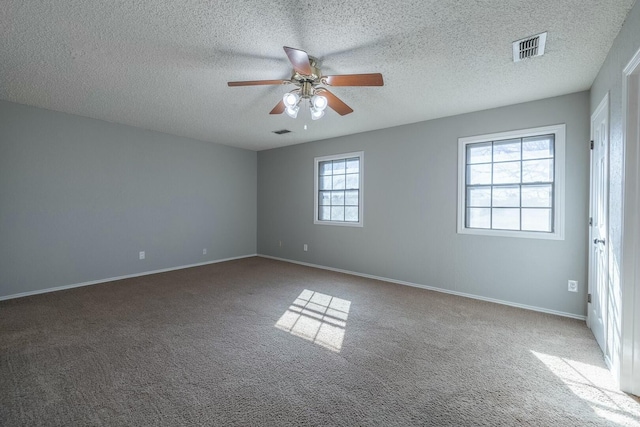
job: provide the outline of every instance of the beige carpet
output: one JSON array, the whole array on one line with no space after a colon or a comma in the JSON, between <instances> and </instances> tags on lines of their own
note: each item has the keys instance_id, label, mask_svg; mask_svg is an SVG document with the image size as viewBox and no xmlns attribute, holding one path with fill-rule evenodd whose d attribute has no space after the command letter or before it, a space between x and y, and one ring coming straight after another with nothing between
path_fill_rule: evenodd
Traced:
<instances>
[{"instance_id":1,"label":"beige carpet","mask_svg":"<svg viewBox=\"0 0 640 427\"><path fill-rule=\"evenodd\" d=\"M167 425L302 425L306 426L409 425L525 425L546 426L640 425L640 405L626 394L616 391L597 345L584 322L260 258L235 261L0 302L0 426Z\"/></svg>"}]
</instances>

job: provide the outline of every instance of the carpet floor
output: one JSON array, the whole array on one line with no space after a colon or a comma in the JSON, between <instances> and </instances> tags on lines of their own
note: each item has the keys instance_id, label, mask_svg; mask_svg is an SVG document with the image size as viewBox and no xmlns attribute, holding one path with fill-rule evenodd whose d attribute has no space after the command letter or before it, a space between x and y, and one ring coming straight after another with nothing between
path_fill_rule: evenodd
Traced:
<instances>
[{"instance_id":1,"label":"carpet floor","mask_svg":"<svg viewBox=\"0 0 640 427\"><path fill-rule=\"evenodd\" d=\"M307 426L504 425L567 426L640 425L640 405L632 397L616 390L597 344L584 322L440 293L255 257L0 302L0 426L77 425L216 425Z\"/></svg>"}]
</instances>

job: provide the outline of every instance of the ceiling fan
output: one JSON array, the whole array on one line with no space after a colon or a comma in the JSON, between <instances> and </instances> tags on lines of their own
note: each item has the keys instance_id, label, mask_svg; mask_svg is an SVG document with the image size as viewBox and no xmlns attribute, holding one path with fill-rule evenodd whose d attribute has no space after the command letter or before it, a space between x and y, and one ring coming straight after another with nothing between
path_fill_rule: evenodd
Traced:
<instances>
[{"instance_id":1,"label":"ceiling fan","mask_svg":"<svg viewBox=\"0 0 640 427\"><path fill-rule=\"evenodd\" d=\"M279 114L286 112L292 119L297 116L302 100L308 100L312 119L316 120L322 117L327 106L334 110L342 116L352 113L353 109L324 87L318 86L321 84L331 86L383 86L383 79L381 73L336 75L323 76L319 67L318 60L302 50L284 46L285 53L293 66L292 77L288 80L265 80L228 82L228 86L279 85L294 84L297 88L285 94L280 102L271 110L270 114Z\"/></svg>"}]
</instances>

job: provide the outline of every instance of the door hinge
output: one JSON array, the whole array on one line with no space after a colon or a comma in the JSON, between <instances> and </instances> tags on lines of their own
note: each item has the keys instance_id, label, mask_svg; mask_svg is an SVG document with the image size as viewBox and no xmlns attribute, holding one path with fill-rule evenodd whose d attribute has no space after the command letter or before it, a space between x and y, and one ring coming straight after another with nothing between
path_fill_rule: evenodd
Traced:
<instances>
[{"instance_id":1,"label":"door hinge","mask_svg":"<svg viewBox=\"0 0 640 427\"><path fill-rule=\"evenodd\" d=\"M594 142L592 139L590 142L590 149L593 150L594 148Z\"/></svg>"},{"instance_id":2,"label":"door hinge","mask_svg":"<svg viewBox=\"0 0 640 427\"><path fill-rule=\"evenodd\" d=\"M591 216L589 219L589 226L592 226L593 224L593 219Z\"/></svg>"},{"instance_id":3,"label":"door hinge","mask_svg":"<svg viewBox=\"0 0 640 427\"><path fill-rule=\"evenodd\" d=\"M591 303L591 296L590 292L587 296L587 302L590 303Z\"/></svg>"}]
</instances>

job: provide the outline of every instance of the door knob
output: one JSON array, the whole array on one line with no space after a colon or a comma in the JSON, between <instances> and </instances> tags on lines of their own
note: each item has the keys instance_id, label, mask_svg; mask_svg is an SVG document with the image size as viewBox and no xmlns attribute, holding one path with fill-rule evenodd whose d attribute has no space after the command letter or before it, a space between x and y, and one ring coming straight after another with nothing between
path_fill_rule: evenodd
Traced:
<instances>
[{"instance_id":1,"label":"door knob","mask_svg":"<svg viewBox=\"0 0 640 427\"><path fill-rule=\"evenodd\" d=\"M604 245L605 243L605 239L594 239L594 244L596 244L600 243Z\"/></svg>"}]
</instances>

